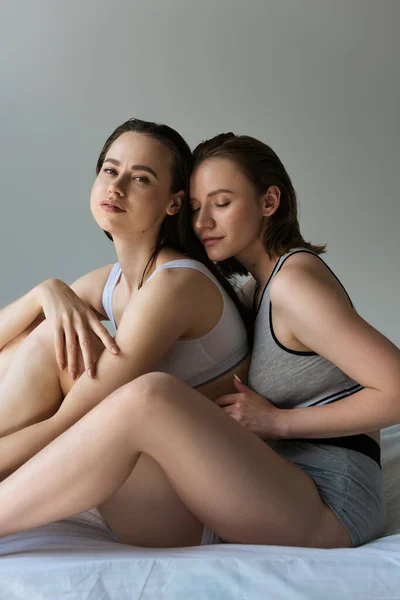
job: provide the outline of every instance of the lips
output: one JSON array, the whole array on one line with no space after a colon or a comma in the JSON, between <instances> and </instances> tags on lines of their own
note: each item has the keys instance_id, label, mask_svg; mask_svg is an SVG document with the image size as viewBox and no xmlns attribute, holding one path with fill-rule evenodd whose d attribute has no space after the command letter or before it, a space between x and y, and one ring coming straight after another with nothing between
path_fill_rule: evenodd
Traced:
<instances>
[{"instance_id":1,"label":"lips","mask_svg":"<svg viewBox=\"0 0 400 600\"><path fill-rule=\"evenodd\" d=\"M212 246L216 244L222 240L224 238L222 237L205 237L201 239L204 246Z\"/></svg>"},{"instance_id":2,"label":"lips","mask_svg":"<svg viewBox=\"0 0 400 600\"><path fill-rule=\"evenodd\" d=\"M121 206L116 203L111 201L106 201L108 202L101 202L100 204L104 210L112 212L126 212Z\"/></svg>"}]
</instances>

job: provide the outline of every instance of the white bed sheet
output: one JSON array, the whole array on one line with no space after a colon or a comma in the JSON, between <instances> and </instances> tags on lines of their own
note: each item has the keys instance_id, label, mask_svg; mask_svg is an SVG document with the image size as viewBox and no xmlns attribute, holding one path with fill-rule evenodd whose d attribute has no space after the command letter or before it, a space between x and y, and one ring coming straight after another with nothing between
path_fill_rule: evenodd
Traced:
<instances>
[{"instance_id":1,"label":"white bed sheet","mask_svg":"<svg viewBox=\"0 0 400 600\"><path fill-rule=\"evenodd\" d=\"M53 600L57 598L72 600L170 600L259 600L263 598L291 600L326 600L353 599L384 600L400 598L400 426L386 429L382 436L385 490L388 514L385 536L360 548L323 550L274 546L226 545L160 550L137 548L117 543L108 536L107 532L88 519L70 519L0 540L0 600Z\"/></svg>"}]
</instances>

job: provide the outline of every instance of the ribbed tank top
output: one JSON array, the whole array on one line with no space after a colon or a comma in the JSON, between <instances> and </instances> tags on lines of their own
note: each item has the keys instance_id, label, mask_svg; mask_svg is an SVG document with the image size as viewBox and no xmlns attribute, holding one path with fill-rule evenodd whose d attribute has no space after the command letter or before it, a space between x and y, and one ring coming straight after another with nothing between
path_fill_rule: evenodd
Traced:
<instances>
[{"instance_id":1,"label":"ribbed tank top","mask_svg":"<svg viewBox=\"0 0 400 600\"><path fill-rule=\"evenodd\" d=\"M215 283L223 297L223 311L220 319L213 329L202 337L188 340L178 340L174 343L154 370L172 374L192 387L197 387L209 382L225 373L241 362L249 352L246 329L237 308L231 298L207 268L200 262L190 259L177 259L164 264L157 268L149 278L145 284L158 274L162 269L179 268L187 268L200 271ZM103 291L102 301L105 312L117 330L112 308L112 297L115 287L119 280L122 272L120 265L116 263L112 268Z\"/></svg>"},{"instance_id":2,"label":"ribbed tank top","mask_svg":"<svg viewBox=\"0 0 400 600\"><path fill-rule=\"evenodd\" d=\"M282 345L276 337L273 328L270 294L271 283L287 259L295 253L304 252L313 254L319 258L330 272L337 278L331 270L319 256L308 250L301 248L296 248L281 257L275 267L264 289L255 320L254 342L249 375L249 384L252 389L261 395L269 399L272 403L280 408L288 408L313 406L326 404L360 391L363 387L350 378L336 366L321 356L313 352L304 352L291 350Z\"/></svg>"}]
</instances>

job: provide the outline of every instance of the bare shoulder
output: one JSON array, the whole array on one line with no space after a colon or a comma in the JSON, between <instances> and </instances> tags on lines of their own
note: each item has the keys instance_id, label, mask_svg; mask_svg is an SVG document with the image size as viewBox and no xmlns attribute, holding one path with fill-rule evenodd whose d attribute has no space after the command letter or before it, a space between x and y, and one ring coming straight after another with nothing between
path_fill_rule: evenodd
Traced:
<instances>
[{"instance_id":1,"label":"bare shoulder","mask_svg":"<svg viewBox=\"0 0 400 600\"><path fill-rule=\"evenodd\" d=\"M183 336L189 339L200 337L208 333L218 322L223 312L224 306L224 299L219 289L213 280L202 272L192 268L164 267L143 287L142 303L146 294L148 307L154 305L155 298L159 297L163 299L163 308L164 314L171 311L180 315L182 320L186 322L186 328Z\"/></svg>"},{"instance_id":2,"label":"bare shoulder","mask_svg":"<svg viewBox=\"0 0 400 600\"><path fill-rule=\"evenodd\" d=\"M169 295L175 295L181 297L183 293L186 302L190 299L194 301L204 301L210 293L212 298L217 298L221 296L217 286L212 279L199 270L192 268L183 266L178 268L174 267L166 267L160 270L149 283L153 289L160 288Z\"/></svg>"},{"instance_id":3,"label":"bare shoulder","mask_svg":"<svg viewBox=\"0 0 400 600\"><path fill-rule=\"evenodd\" d=\"M277 305L284 305L296 303L299 298L306 298L311 295L315 298L321 296L333 298L350 306L349 299L346 292L338 280L325 263L319 257L309 253L304 252L294 254L287 259L278 273L272 282L270 291L271 301Z\"/></svg>"},{"instance_id":4,"label":"bare shoulder","mask_svg":"<svg viewBox=\"0 0 400 600\"><path fill-rule=\"evenodd\" d=\"M99 318L104 319L108 319L104 311L102 303L102 296L104 288L112 268L114 264L110 264L94 270L81 277L70 286L80 298L86 302L96 313Z\"/></svg>"},{"instance_id":5,"label":"bare shoulder","mask_svg":"<svg viewBox=\"0 0 400 600\"><path fill-rule=\"evenodd\" d=\"M198 292L210 293L216 297L220 296L219 290L214 282L206 275L201 271L194 268L182 266L176 267L170 267L166 266L158 272L151 282L158 281L158 285L166 285L170 288L172 293L181 293L184 289L186 296L197 296ZM183 259L190 260L195 260L173 249L163 249L160 253L157 259L157 267L165 265L169 262Z\"/></svg>"}]
</instances>

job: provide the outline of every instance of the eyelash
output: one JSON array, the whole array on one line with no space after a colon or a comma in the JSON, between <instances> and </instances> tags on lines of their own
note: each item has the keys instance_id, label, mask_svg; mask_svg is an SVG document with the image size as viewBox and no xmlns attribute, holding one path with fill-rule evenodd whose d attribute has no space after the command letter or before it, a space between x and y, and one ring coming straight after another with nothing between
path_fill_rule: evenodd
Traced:
<instances>
[{"instance_id":1,"label":"eyelash","mask_svg":"<svg viewBox=\"0 0 400 600\"><path fill-rule=\"evenodd\" d=\"M138 176L133 177L134 180L139 179L140 179L139 183L145 183L145 184L149 183L149 179L146 177ZM111 174L115 175L116 173L116 171L114 169L110 168L104 168L103 171L107 174Z\"/></svg>"},{"instance_id":2,"label":"eyelash","mask_svg":"<svg viewBox=\"0 0 400 600\"><path fill-rule=\"evenodd\" d=\"M229 202L225 202L227 203L219 204L215 204L216 207L225 207L229 205L231 203ZM193 214L199 211L199 208L195 208L197 209L192 209L192 214Z\"/></svg>"}]
</instances>

